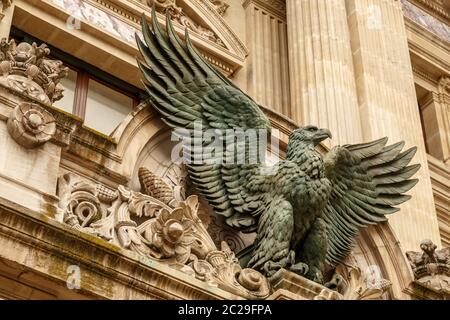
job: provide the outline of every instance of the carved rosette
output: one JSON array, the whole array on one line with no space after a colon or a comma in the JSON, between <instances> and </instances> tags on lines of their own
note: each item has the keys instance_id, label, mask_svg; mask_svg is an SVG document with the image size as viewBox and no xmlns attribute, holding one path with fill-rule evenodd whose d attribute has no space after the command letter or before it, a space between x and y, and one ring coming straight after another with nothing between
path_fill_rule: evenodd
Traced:
<instances>
[{"instance_id":1,"label":"carved rosette","mask_svg":"<svg viewBox=\"0 0 450 320\"><path fill-rule=\"evenodd\" d=\"M35 43L30 44L25 42L17 44L12 40L8 41L4 37L0 42L0 84L6 87L26 95L46 104L50 104L64 97L62 93L64 89L59 81L68 75L68 68L63 66L62 62L57 60L49 59L50 50L44 43L39 46Z\"/></svg>"},{"instance_id":2,"label":"carved rosette","mask_svg":"<svg viewBox=\"0 0 450 320\"><path fill-rule=\"evenodd\" d=\"M39 146L50 140L54 135L56 131L56 123L54 117L47 111L38 105L30 103L21 103L15 107L7 121L7 129L12 138L19 144L27 148L34 148Z\"/></svg>"}]
</instances>

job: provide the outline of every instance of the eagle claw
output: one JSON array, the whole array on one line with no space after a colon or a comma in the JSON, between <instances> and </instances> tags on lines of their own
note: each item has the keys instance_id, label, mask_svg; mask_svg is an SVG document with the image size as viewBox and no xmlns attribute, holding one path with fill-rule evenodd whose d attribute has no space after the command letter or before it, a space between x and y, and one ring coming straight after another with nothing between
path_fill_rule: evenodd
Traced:
<instances>
[{"instance_id":1,"label":"eagle claw","mask_svg":"<svg viewBox=\"0 0 450 320\"><path fill-rule=\"evenodd\" d=\"M309 269L309 267L307 264L300 262L297 263L290 266L289 270L299 275L304 276L308 273Z\"/></svg>"}]
</instances>

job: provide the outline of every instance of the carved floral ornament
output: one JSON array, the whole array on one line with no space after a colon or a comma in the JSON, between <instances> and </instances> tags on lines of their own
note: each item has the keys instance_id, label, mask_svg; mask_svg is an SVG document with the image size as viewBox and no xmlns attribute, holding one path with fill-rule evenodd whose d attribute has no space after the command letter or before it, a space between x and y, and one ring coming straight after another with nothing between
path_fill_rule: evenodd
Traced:
<instances>
[{"instance_id":1,"label":"carved floral ornament","mask_svg":"<svg viewBox=\"0 0 450 320\"><path fill-rule=\"evenodd\" d=\"M47 111L38 105L30 103L19 103L13 110L7 122L7 129L12 138L19 144L27 148L32 148L40 146L51 139L54 135L56 131L56 123L54 117Z\"/></svg>"},{"instance_id":2,"label":"carved floral ornament","mask_svg":"<svg viewBox=\"0 0 450 320\"><path fill-rule=\"evenodd\" d=\"M78 230L101 238L120 247L154 259L208 283L213 286L217 286L246 298L257 299L268 297L270 290L270 286L267 278L255 270L241 268L235 255L224 241L219 250L212 240L199 216L199 204L197 196L182 197L181 195L169 194L170 187L161 179L146 169L140 169L141 186L151 195L139 193L120 186L114 192L100 185L96 186L71 173L67 173L60 178L58 183L59 207L59 220Z\"/></svg>"},{"instance_id":3,"label":"carved floral ornament","mask_svg":"<svg viewBox=\"0 0 450 320\"><path fill-rule=\"evenodd\" d=\"M39 46L35 43L31 44L24 42L17 44L13 39L8 42L4 37L0 42L0 85L1 85L19 92L46 104L50 104L64 97L62 93L64 89L60 82L61 79L67 76L68 72L68 68L63 66L61 61L49 59L50 50L44 43Z\"/></svg>"}]
</instances>

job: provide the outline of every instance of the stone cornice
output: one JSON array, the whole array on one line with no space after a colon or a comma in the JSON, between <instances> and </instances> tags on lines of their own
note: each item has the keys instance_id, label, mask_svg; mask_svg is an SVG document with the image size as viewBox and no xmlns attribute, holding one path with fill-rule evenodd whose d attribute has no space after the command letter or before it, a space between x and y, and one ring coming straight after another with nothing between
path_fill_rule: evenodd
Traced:
<instances>
[{"instance_id":1,"label":"stone cornice","mask_svg":"<svg viewBox=\"0 0 450 320\"><path fill-rule=\"evenodd\" d=\"M443 19L448 23L450 23L450 15L449 13L444 6L444 4L442 0L409 0L410 2L427 10L427 12L428 12L434 16L439 19Z\"/></svg>"},{"instance_id":2,"label":"stone cornice","mask_svg":"<svg viewBox=\"0 0 450 320\"><path fill-rule=\"evenodd\" d=\"M413 22L424 30L426 30L430 33L434 35L434 38L438 38L442 42L444 46L450 45L450 28L448 22L445 22L437 18L421 8L412 3L407 0L401 0L403 5L403 9L404 17Z\"/></svg>"}]
</instances>

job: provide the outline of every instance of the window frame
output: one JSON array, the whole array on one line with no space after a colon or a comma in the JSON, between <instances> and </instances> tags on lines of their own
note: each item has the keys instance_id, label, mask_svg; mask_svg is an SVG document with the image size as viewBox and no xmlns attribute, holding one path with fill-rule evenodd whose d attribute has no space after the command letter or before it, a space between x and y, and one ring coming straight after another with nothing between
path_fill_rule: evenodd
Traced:
<instances>
[{"instance_id":1,"label":"window frame","mask_svg":"<svg viewBox=\"0 0 450 320\"><path fill-rule=\"evenodd\" d=\"M87 101L89 89L89 80L91 79L113 90L129 97L132 99L132 112L142 100L145 100L149 97L145 91L111 75L94 66L89 64L84 61L73 56L50 45L46 44L49 48L51 52L50 57L62 61L64 65L77 73L76 80L73 104L71 113L84 120L86 115ZM13 26L10 33L10 38L13 38L30 43L36 42L39 45L44 42L39 39L32 36Z\"/></svg>"}]
</instances>

